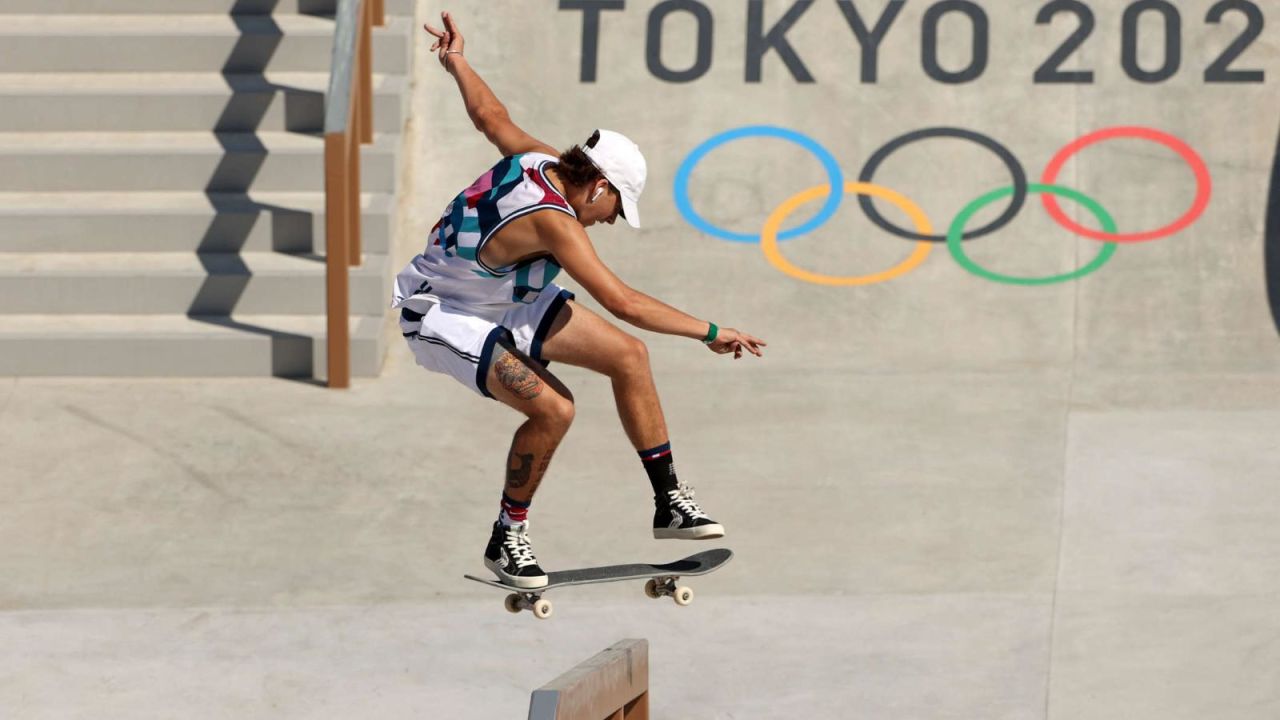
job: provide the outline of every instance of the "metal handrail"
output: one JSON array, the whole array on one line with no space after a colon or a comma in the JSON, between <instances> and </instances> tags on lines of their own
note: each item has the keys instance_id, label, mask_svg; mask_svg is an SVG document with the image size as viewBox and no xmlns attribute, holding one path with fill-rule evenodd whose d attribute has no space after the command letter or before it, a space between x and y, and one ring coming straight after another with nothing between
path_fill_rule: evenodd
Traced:
<instances>
[{"instance_id":1,"label":"metal handrail","mask_svg":"<svg viewBox=\"0 0 1280 720\"><path fill-rule=\"evenodd\" d=\"M361 262L360 145L372 142L372 26L385 24L384 0L338 0L330 81L327 89L324 127L326 218L327 383L329 388L347 388L350 384L350 313L349 268Z\"/></svg>"}]
</instances>

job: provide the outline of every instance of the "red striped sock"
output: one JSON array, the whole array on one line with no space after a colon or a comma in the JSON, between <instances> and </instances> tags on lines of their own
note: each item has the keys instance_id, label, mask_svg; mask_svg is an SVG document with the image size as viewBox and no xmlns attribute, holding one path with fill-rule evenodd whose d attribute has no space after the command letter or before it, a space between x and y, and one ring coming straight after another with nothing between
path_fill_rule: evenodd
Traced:
<instances>
[{"instance_id":1,"label":"red striped sock","mask_svg":"<svg viewBox=\"0 0 1280 720\"><path fill-rule=\"evenodd\" d=\"M498 522L505 526L524 523L527 519L528 509L531 503L522 503L512 499L504 493L503 493L500 505L500 511Z\"/></svg>"}]
</instances>

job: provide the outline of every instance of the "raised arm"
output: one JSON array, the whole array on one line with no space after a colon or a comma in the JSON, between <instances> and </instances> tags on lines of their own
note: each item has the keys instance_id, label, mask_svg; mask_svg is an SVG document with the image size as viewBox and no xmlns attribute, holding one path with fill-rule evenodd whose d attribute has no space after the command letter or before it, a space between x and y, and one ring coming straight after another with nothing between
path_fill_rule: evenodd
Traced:
<instances>
[{"instance_id":1,"label":"raised arm","mask_svg":"<svg viewBox=\"0 0 1280 720\"><path fill-rule=\"evenodd\" d=\"M468 113L475 127L506 156L535 151L558 156L558 151L528 134L512 122L505 107L487 85L471 67L463 54L464 40L450 14L444 11L441 18L445 27L441 30L425 24L424 29L437 39L430 50L437 52L441 63L456 81L464 101Z\"/></svg>"},{"instance_id":2,"label":"raised arm","mask_svg":"<svg viewBox=\"0 0 1280 720\"><path fill-rule=\"evenodd\" d=\"M596 253L584 229L574 219L560 213L545 212L533 214L538 233L561 267L612 315L632 325L648 331L703 340L707 337L712 326L710 322L698 319L628 286L609 269ZM709 343L709 349L720 354L731 353L740 358L744 350L758 356L762 355L760 348L768 345L759 339L732 328L717 329L714 342Z\"/></svg>"}]
</instances>

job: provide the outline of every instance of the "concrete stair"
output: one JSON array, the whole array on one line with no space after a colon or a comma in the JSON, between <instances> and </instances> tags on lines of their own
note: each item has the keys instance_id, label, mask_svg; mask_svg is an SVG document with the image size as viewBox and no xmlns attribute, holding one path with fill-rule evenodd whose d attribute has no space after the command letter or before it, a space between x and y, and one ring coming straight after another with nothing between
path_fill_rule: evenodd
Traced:
<instances>
[{"instance_id":1,"label":"concrete stair","mask_svg":"<svg viewBox=\"0 0 1280 720\"><path fill-rule=\"evenodd\" d=\"M257 192L247 193L162 192L106 192L0 193L0 263L11 253L202 253L269 252L322 255L326 252L324 195L316 192ZM364 252L383 255L389 252L392 197L386 194L362 194L362 223Z\"/></svg>"},{"instance_id":2,"label":"concrete stair","mask_svg":"<svg viewBox=\"0 0 1280 720\"><path fill-rule=\"evenodd\" d=\"M0 133L0 192L22 192L165 191L174 188L201 188L210 193L244 192L251 188L264 191L324 191L323 137L316 135L266 132L250 133L149 133ZM399 135L380 134L362 152L362 191L387 192L394 190Z\"/></svg>"},{"instance_id":3,"label":"concrete stair","mask_svg":"<svg viewBox=\"0 0 1280 720\"><path fill-rule=\"evenodd\" d=\"M0 107L5 107L4 130L11 132L171 132L178 131L240 133L265 132L322 133L324 96L329 78L327 73L224 74L216 72L93 73L0 73ZM408 88L403 76L374 74L374 121L376 133L399 133L402 125L401 100Z\"/></svg>"},{"instance_id":4,"label":"concrete stair","mask_svg":"<svg viewBox=\"0 0 1280 720\"><path fill-rule=\"evenodd\" d=\"M10 253L0 268L0 282L5 299L1 306L5 314L66 314L95 315L152 314L225 315L233 312L286 315L325 315L324 257L276 253L240 253L98 253L92 254ZM383 278L386 271L386 255L367 255L365 263L350 270L351 305L365 308L386 307Z\"/></svg>"},{"instance_id":5,"label":"concrete stair","mask_svg":"<svg viewBox=\"0 0 1280 720\"><path fill-rule=\"evenodd\" d=\"M180 15L40 15L7 15L0 25L0 66L6 73L79 72L191 72L258 73L269 71L329 72L334 24L331 18L305 15ZM405 75L409 67L410 19L389 17L385 27L375 29L374 71Z\"/></svg>"},{"instance_id":6,"label":"concrete stair","mask_svg":"<svg viewBox=\"0 0 1280 720\"><path fill-rule=\"evenodd\" d=\"M273 376L282 377L323 377L326 371L325 318L316 316L250 315L213 316L159 315L101 316L41 314L5 316L0 323L0 355L9 376L212 377ZM374 376L380 371L384 350L381 317L352 316L349 327L352 341L351 370L354 376Z\"/></svg>"},{"instance_id":7,"label":"concrete stair","mask_svg":"<svg viewBox=\"0 0 1280 720\"><path fill-rule=\"evenodd\" d=\"M0 15L15 14L79 14L114 14L118 15L155 14L181 15L192 14L240 15L293 14L332 16L336 10L337 0L6 0L0 7ZM413 18L415 0L383 0L388 16Z\"/></svg>"},{"instance_id":8,"label":"concrete stair","mask_svg":"<svg viewBox=\"0 0 1280 720\"><path fill-rule=\"evenodd\" d=\"M330 77L334 0L7 0L0 4L0 375L181 376L255 376L322 377L325 372L325 214L323 152L324 95ZM361 148L363 257L350 271L352 370L357 377L378 374L386 343L382 331L391 278L389 263L401 131L405 116L413 6L412 0L387 0L387 26L374 29L374 143Z\"/></svg>"}]
</instances>

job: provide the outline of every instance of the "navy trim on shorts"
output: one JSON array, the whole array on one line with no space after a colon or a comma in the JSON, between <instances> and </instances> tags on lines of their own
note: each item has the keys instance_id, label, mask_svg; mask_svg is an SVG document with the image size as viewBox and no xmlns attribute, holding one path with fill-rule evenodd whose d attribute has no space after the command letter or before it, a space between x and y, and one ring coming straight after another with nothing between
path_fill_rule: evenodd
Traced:
<instances>
[{"instance_id":1,"label":"navy trim on shorts","mask_svg":"<svg viewBox=\"0 0 1280 720\"><path fill-rule=\"evenodd\" d=\"M478 362L479 358L456 348L444 341L437 338L422 335L419 333L413 333L409 334L404 334L404 337L443 347L449 350L459 357L470 362L474 363Z\"/></svg>"},{"instance_id":2,"label":"navy trim on shorts","mask_svg":"<svg viewBox=\"0 0 1280 720\"><path fill-rule=\"evenodd\" d=\"M453 346L440 338L421 334L421 321L426 315L404 308L401 314L402 321L417 325L417 329L409 332L403 332L404 325L401 326L403 337L409 340L415 340L443 347L450 351L457 356L472 363L478 362L480 358Z\"/></svg>"},{"instance_id":3,"label":"navy trim on shorts","mask_svg":"<svg viewBox=\"0 0 1280 720\"><path fill-rule=\"evenodd\" d=\"M574 293L562 288L557 297L553 299L548 309L541 320L532 340L530 348L530 356L537 361L545 366L549 365L549 362L544 360L541 355L542 344L560 310L566 302L575 298Z\"/></svg>"},{"instance_id":4,"label":"navy trim on shorts","mask_svg":"<svg viewBox=\"0 0 1280 720\"><path fill-rule=\"evenodd\" d=\"M495 399L487 388L487 374L493 358L494 347L500 339L505 339L514 346L514 340L509 330L501 326L495 326L489 333L484 342L481 356L477 365L476 384L483 395L491 399Z\"/></svg>"}]
</instances>

